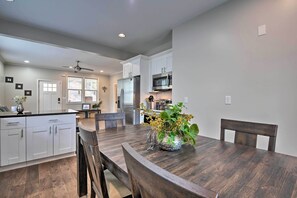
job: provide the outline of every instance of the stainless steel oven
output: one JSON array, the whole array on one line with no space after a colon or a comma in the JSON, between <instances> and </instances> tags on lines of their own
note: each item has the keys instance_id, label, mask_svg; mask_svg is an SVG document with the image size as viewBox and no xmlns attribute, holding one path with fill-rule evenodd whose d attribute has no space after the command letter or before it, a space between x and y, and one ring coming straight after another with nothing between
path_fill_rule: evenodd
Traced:
<instances>
[{"instance_id":1,"label":"stainless steel oven","mask_svg":"<svg viewBox=\"0 0 297 198\"><path fill-rule=\"evenodd\" d=\"M167 72L169 73L164 73L153 75L153 90L156 91L168 90L172 89L172 72Z\"/></svg>"}]
</instances>

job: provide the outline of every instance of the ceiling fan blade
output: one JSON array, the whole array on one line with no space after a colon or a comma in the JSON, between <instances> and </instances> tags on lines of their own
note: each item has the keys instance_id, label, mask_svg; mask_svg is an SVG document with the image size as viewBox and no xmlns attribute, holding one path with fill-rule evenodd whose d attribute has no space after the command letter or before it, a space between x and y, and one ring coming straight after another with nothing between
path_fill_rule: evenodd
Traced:
<instances>
[{"instance_id":1,"label":"ceiling fan blade","mask_svg":"<svg viewBox=\"0 0 297 198\"><path fill-rule=\"evenodd\" d=\"M74 67L70 66L60 66L62 67L72 69Z\"/></svg>"},{"instance_id":2,"label":"ceiling fan blade","mask_svg":"<svg viewBox=\"0 0 297 198\"><path fill-rule=\"evenodd\" d=\"M93 69L85 68L83 68L81 67L82 70L95 71Z\"/></svg>"}]
</instances>

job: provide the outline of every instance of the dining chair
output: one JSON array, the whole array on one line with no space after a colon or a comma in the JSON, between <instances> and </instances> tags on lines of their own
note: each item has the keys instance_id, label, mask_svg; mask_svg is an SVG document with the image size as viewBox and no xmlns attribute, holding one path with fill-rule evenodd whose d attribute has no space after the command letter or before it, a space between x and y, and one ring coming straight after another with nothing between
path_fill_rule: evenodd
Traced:
<instances>
[{"instance_id":1,"label":"dining chair","mask_svg":"<svg viewBox=\"0 0 297 198\"><path fill-rule=\"evenodd\" d=\"M225 130L231 130L235 131L234 143L239 144L245 145L253 147L256 147L257 143L257 136L260 135L267 136L269 137L268 150L269 151L275 151L275 148L277 132L278 125L268 124L249 122L233 120L221 119L221 127L220 140L225 141Z\"/></svg>"},{"instance_id":2,"label":"dining chair","mask_svg":"<svg viewBox=\"0 0 297 198\"><path fill-rule=\"evenodd\" d=\"M175 197L185 197L190 198L194 197L205 198L217 198L218 194L214 191L208 190L195 184L185 180L159 167L146 159L139 154L127 143L123 143L122 146L125 160L131 185L131 189L133 198L145 198L156 197L160 198Z\"/></svg>"},{"instance_id":3,"label":"dining chair","mask_svg":"<svg viewBox=\"0 0 297 198\"><path fill-rule=\"evenodd\" d=\"M97 195L99 197L108 198L109 196L114 197L131 197L131 193L116 177L111 174L108 170L104 171L100 154L96 131L91 131L84 128L80 125L79 128L80 131L79 134L81 138L81 141L85 155L86 161L91 182L91 197L93 198ZM108 193L108 189L110 189L109 191Z\"/></svg>"},{"instance_id":4,"label":"dining chair","mask_svg":"<svg viewBox=\"0 0 297 198\"><path fill-rule=\"evenodd\" d=\"M99 121L104 121L105 123L105 128L114 128L118 126L118 120L122 126L125 126L126 121L125 120L125 113L123 112L119 112L121 113L106 113L96 114L95 116L95 120L96 130L99 131L100 129Z\"/></svg>"}]
</instances>

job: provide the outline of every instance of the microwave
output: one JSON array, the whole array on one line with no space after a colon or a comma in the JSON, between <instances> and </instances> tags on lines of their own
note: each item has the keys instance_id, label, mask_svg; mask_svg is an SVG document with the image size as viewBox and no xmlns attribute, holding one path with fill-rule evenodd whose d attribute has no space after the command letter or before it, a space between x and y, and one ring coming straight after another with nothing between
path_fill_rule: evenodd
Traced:
<instances>
[{"instance_id":1,"label":"microwave","mask_svg":"<svg viewBox=\"0 0 297 198\"><path fill-rule=\"evenodd\" d=\"M153 83L153 87L152 85L154 91L171 90L172 88L172 72L166 72L168 73L164 73L153 75L152 80Z\"/></svg>"}]
</instances>

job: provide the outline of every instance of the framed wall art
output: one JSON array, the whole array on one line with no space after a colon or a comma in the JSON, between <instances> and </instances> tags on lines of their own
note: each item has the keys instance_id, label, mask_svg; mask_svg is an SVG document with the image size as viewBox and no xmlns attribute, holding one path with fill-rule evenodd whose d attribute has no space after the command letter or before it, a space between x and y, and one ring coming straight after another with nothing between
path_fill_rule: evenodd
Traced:
<instances>
[{"instance_id":1,"label":"framed wall art","mask_svg":"<svg viewBox=\"0 0 297 198\"><path fill-rule=\"evenodd\" d=\"M24 93L25 96L32 96L32 90L25 90Z\"/></svg>"},{"instance_id":2,"label":"framed wall art","mask_svg":"<svg viewBox=\"0 0 297 198\"><path fill-rule=\"evenodd\" d=\"M23 84L19 83L16 83L15 85L15 89L21 89L22 91L23 87Z\"/></svg>"},{"instance_id":3,"label":"framed wall art","mask_svg":"<svg viewBox=\"0 0 297 198\"><path fill-rule=\"evenodd\" d=\"M5 77L5 82L8 83L13 83L13 77Z\"/></svg>"}]
</instances>

